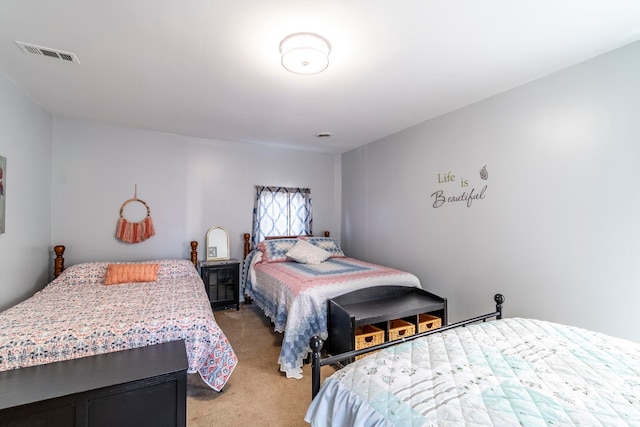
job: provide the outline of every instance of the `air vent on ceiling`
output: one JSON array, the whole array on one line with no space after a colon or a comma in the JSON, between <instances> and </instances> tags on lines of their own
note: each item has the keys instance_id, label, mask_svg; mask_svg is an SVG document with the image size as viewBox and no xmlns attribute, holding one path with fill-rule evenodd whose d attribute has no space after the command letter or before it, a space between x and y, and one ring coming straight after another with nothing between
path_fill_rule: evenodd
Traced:
<instances>
[{"instance_id":1,"label":"air vent on ceiling","mask_svg":"<svg viewBox=\"0 0 640 427\"><path fill-rule=\"evenodd\" d=\"M18 46L24 53L29 54L47 57L75 63L80 64L80 62L75 54L55 49L39 46L32 44L16 41L16 43Z\"/></svg>"}]
</instances>

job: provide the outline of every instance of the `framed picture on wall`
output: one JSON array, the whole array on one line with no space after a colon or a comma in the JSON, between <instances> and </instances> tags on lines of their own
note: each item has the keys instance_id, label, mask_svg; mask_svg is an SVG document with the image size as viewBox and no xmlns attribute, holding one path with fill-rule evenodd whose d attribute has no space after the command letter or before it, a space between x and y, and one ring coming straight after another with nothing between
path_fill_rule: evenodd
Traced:
<instances>
[{"instance_id":1,"label":"framed picture on wall","mask_svg":"<svg viewBox=\"0 0 640 427\"><path fill-rule=\"evenodd\" d=\"M6 157L0 156L0 234L5 233L5 222L6 200Z\"/></svg>"}]
</instances>

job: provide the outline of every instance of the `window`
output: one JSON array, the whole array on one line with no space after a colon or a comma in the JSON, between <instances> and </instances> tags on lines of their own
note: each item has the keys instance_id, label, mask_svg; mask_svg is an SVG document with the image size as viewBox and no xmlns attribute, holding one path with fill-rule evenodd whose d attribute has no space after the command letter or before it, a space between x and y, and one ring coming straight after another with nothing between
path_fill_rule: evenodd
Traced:
<instances>
[{"instance_id":1,"label":"window","mask_svg":"<svg viewBox=\"0 0 640 427\"><path fill-rule=\"evenodd\" d=\"M267 236L286 236L312 234L312 206L310 188L296 188L276 187L256 186L256 194L254 206L252 242L254 247Z\"/></svg>"}]
</instances>

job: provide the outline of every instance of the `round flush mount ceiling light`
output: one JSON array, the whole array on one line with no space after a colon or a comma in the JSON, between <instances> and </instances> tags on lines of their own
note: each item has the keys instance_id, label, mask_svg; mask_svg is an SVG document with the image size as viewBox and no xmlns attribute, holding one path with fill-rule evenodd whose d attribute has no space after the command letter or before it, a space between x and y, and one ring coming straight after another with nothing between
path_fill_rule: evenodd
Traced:
<instances>
[{"instance_id":1,"label":"round flush mount ceiling light","mask_svg":"<svg viewBox=\"0 0 640 427\"><path fill-rule=\"evenodd\" d=\"M302 32L289 35L280 42L280 51L282 55L281 61L284 68L293 73L303 75L310 75L317 74L326 69L329 63L329 55L331 51L331 45L326 39L316 34L310 33Z\"/></svg>"}]
</instances>

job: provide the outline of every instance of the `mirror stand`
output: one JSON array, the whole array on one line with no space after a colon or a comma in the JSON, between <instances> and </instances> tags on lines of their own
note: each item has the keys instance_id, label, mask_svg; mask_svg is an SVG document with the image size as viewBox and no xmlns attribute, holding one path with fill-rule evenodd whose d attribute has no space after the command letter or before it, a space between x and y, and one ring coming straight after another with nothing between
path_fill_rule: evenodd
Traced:
<instances>
[{"instance_id":1,"label":"mirror stand","mask_svg":"<svg viewBox=\"0 0 640 427\"><path fill-rule=\"evenodd\" d=\"M228 231L224 228L219 226L211 227L206 234L205 258L207 261L224 260L230 259L229 240L229 236Z\"/></svg>"}]
</instances>

